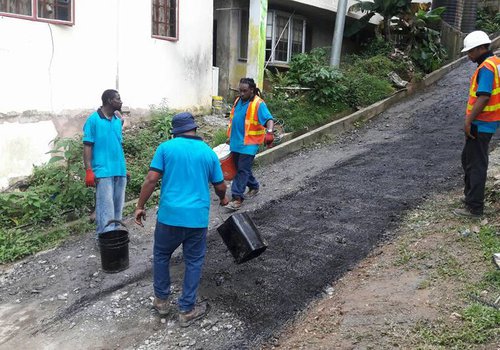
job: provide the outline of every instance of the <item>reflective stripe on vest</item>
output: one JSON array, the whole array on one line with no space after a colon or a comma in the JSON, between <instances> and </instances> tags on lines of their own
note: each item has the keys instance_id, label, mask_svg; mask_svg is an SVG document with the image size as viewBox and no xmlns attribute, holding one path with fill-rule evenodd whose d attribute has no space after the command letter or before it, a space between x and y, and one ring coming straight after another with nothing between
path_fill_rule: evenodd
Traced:
<instances>
[{"instance_id":1,"label":"reflective stripe on vest","mask_svg":"<svg viewBox=\"0 0 500 350\"><path fill-rule=\"evenodd\" d=\"M246 114L245 120L244 141L244 145L259 145L264 142L265 134L265 127L260 124L258 116L258 110L260 105L263 101L259 96L255 96L249 103ZM235 108L240 99L238 96L233 105L230 115L229 119L229 123L227 131L227 137L230 138L231 134L232 122L234 115Z\"/></svg>"},{"instance_id":2,"label":"reflective stripe on vest","mask_svg":"<svg viewBox=\"0 0 500 350\"><path fill-rule=\"evenodd\" d=\"M500 57L492 56L485 60L476 70L471 79L469 94L469 98L466 113L469 116L477 99L476 93L478 88L478 84L477 80L480 69L485 68L493 72L494 76L494 80L492 92L488 103L480 114L476 118L476 120L491 122L492 121L500 121Z\"/></svg>"}]
</instances>

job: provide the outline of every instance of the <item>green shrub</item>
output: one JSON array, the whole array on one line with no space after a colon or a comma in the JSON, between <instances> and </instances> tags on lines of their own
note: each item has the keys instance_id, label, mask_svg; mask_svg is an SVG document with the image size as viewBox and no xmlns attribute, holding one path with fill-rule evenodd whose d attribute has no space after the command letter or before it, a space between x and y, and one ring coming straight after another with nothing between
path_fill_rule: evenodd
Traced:
<instances>
[{"instance_id":1,"label":"green shrub","mask_svg":"<svg viewBox=\"0 0 500 350\"><path fill-rule=\"evenodd\" d=\"M349 93L345 96L349 104L354 107L364 107L370 105L387 97L392 94L395 90L389 82L376 76L366 73L360 70L351 70L346 75L346 82Z\"/></svg>"},{"instance_id":2,"label":"green shrub","mask_svg":"<svg viewBox=\"0 0 500 350\"><path fill-rule=\"evenodd\" d=\"M360 71L378 77L382 79L387 79L390 72L396 71L397 65L390 59L387 56L381 55L370 57L358 57L353 63L352 67L347 67L347 71L353 70Z\"/></svg>"},{"instance_id":3,"label":"green shrub","mask_svg":"<svg viewBox=\"0 0 500 350\"><path fill-rule=\"evenodd\" d=\"M496 33L500 33L500 12L493 13L493 11L485 9L479 9L477 15L476 26L478 30L482 30L489 34Z\"/></svg>"},{"instance_id":4,"label":"green shrub","mask_svg":"<svg viewBox=\"0 0 500 350\"><path fill-rule=\"evenodd\" d=\"M443 7L439 7L429 11L420 10L416 13L414 23L409 29L411 37L409 48L411 58L424 72L429 73L441 67L447 58L447 52L441 42L441 36L439 31L435 28L437 23L441 22L441 17L446 9Z\"/></svg>"},{"instance_id":5,"label":"green shrub","mask_svg":"<svg viewBox=\"0 0 500 350\"><path fill-rule=\"evenodd\" d=\"M54 144L53 156L46 166L35 167L33 175L28 179L29 185L26 191L22 192L0 193L0 206L2 210L0 217L0 222L4 228L12 228L21 225L43 223L47 224L63 216L65 212L72 211L80 214L93 205L93 189L86 188L84 182L84 170L82 166L82 158L83 146L80 138L69 138L67 139L55 139Z\"/></svg>"},{"instance_id":6,"label":"green shrub","mask_svg":"<svg viewBox=\"0 0 500 350\"><path fill-rule=\"evenodd\" d=\"M371 57L381 55L386 56L394 50L394 46L391 42L386 40L380 36L376 36L367 42L362 44L362 57Z\"/></svg>"},{"instance_id":7,"label":"green shrub","mask_svg":"<svg viewBox=\"0 0 500 350\"><path fill-rule=\"evenodd\" d=\"M213 136L210 144L212 148L221 144L225 143L227 139L227 130L225 129L220 129L216 130Z\"/></svg>"},{"instance_id":8,"label":"green shrub","mask_svg":"<svg viewBox=\"0 0 500 350\"><path fill-rule=\"evenodd\" d=\"M290 64L290 69L288 73L288 79L293 83L299 86L313 89L308 95L312 102L324 105L333 105L341 102L347 91L346 87L342 82L343 76L341 72L337 69L329 66L326 51L325 49L314 49L308 54L298 54L293 57Z\"/></svg>"},{"instance_id":9,"label":"green shrub","mask_svg":"<svg viewBox=\"0 0 500 350\"><path fill-rule=\"evenodd\" d=\"M129 200L138 197L145 177L149 170L149 165L156 149L162 142L166 141L172 137L172 117L175 114L164 107L160 107L159 109L155 109L152 114L152 119L144 124L125 130L123 141L123 146L127 163L127 168L130 175L130 179L127 185L126 195Z\"/></svg>"}]
</instances>

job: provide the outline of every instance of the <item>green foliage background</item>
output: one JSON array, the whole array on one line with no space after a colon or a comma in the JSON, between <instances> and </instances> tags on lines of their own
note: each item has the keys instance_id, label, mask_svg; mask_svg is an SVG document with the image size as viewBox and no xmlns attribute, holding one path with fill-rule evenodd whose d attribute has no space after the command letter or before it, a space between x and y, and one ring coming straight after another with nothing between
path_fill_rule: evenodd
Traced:
<instances>
[{"instance_id":1,"label":"green foliage background","mask_svg":"<svg viewBox=\"0 0 500 350\"><path fill-rule=\"evenodd\" d=\"M357 56L352 56L338 69L329 66L328 51L324 48L313 50L309 53L295 55L292 59L288 73L267 73L273 87L272 91L264 97L274 117L284 120L287 131L295 131L306 130L310 128L332 120L341 112L368 106L392 94L395 90L392 86L387 74L392 71L397 71L400 67L385 55L381 54L373 57ZM293 90L294 86L301 88ZM283 87L292 87L292 89L287 89Z\"/></svg>"}]
</instances>

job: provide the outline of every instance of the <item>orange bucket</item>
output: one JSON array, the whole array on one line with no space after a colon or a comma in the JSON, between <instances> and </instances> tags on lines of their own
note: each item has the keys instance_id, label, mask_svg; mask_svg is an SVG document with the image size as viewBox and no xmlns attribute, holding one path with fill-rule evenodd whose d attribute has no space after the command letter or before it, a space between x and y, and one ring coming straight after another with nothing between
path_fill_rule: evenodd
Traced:
<instances>
[{"instance_id":1,"label":"orange bucket","mask_svg":"<svg viewBox=\"0 0 500 350\"><path fill-rule=\"evenodd\" d=\"M219 159L221 166L223 174L225 180L230 181L236 176L237 170L233 160L232 154L230 151L230 146L226 144L222 144L217 146L213 149L217 155Z\"/></svg>"}]
</instances>

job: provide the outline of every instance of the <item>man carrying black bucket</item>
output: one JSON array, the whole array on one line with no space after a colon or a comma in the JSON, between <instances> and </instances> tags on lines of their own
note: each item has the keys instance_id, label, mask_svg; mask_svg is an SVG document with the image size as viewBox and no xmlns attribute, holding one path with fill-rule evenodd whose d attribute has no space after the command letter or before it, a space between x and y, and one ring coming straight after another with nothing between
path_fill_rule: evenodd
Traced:
<instances>
[{"instance_id":1,"label":"man carrying black bucket","mask_svg":"<svg viewBox=\"0 0 500 350\"><path fill-rule=\"evenodd\" d=\"M196 304L196 300L206 248L206 237L209 218L210 196L208 183L212 183L222 206L227 205L226 187L218 158L214 151L196 134L197 125L191 113L184 112L174 116L172 122L174 139L164 142L157 148L142 188L135 212L135 222L142 226L142 220L146 218L145 204L153 192L160 176L162 180L161 192L154 241L154 260L153 267L155 296L153 305L162 316L169 313L169 297L171 290L169 267L170 257L182 243L185 272L182 293L178 300L180 327L187 327L194 321L206 315L209 309L207 302Z\"/></svg>"}]
</instances>

